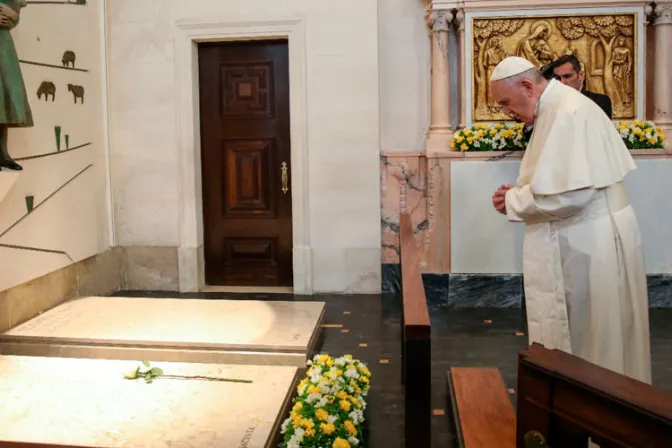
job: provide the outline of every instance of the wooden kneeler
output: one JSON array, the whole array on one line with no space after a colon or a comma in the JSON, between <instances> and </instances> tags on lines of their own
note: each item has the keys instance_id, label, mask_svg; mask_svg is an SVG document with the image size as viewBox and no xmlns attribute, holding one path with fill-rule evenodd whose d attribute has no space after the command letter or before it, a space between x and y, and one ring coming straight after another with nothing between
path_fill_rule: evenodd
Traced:
<instances>
[{"instance_id":1,"label":"wooden kneeler","mask_svg":"<svg viewBox=\"0 0 672 448\"><path fill-rule=\"evenodd\" d=\"M516 416L506 389L498 369L490 368L461 368L453 367L448 373L449 391L458 438L459 448L512 448L516 446Z\"/></svg>"}]
</instances>

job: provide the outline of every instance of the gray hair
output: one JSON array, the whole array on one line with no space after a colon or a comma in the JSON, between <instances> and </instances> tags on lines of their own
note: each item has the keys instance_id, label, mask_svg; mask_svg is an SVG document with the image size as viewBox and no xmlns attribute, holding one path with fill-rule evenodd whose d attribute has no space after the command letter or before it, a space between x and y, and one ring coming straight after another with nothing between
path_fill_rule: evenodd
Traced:
<instances>
[{"instance_id":1,"label":"gray hair","mask_svg":"<svg viewBox=\"0 0 672 448\"><path fill-rule=\"evenodd\" d=\"M540 84L545 81L545 78L537 68L532 68L519 74L504 79L505 82L510 85L514 85L517 84L524 79L527 79L531 81L536 84Z\"/></svg>"}]
</instances>

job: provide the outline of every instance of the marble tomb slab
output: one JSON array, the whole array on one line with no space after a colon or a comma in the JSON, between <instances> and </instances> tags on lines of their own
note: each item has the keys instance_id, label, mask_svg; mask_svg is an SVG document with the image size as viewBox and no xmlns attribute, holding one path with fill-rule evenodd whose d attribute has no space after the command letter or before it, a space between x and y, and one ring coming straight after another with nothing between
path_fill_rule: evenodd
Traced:
<instances>
[{"instance_id":1,"label":"marble tomb slab","mask_svg":"<svg viewBox=\"0 0 672 448\"><path fill-rule=\"evenodd\" d=\"M19 442L25 447L35 444L93 447L132 447L136 448L173 447L229 447L264 448L269 446L288 408L299 369L289 366L259 366L165 363L152 365L163 369L166 375L183 375L250 380L251 384L208 380L156 379L149 385L143 380L125 380L122 375L138 365L137 361L97 360L11 356L0 356L0 447L7 442Z\"/></svg>"},{"instance_id":2,"label":"marble tomb slab","mask_svg":"<svg viewBox=\"0 0 672 448\"><path fill-rule=\"evenodd\" d=\"M0 335L0 353L10 355L116 359L127 360L146 359L156 361L265 365L287 365L303 367L316 348L324 313L324 302L297 302L233 300L159 299L113 297L88 297L67 302Z\"/></svg>"}]
</instances>

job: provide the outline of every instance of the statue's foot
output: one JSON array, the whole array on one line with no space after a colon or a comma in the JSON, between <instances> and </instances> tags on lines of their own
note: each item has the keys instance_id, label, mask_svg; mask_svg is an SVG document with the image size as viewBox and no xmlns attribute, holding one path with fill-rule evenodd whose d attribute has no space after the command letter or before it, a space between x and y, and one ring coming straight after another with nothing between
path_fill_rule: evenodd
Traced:
<instances>
[{"instance_id":1,"label":"statue's foot","mask_svg":"<svg viewBox=\"0 0 672 448\"><path fill-rule=\"evenodd\" d=\"M23 169L19 164L10 159L11 160L1 160L0 163L0 169L5 168L9 170L18 171L22 171Z\"/></svg>"}]
</instances>

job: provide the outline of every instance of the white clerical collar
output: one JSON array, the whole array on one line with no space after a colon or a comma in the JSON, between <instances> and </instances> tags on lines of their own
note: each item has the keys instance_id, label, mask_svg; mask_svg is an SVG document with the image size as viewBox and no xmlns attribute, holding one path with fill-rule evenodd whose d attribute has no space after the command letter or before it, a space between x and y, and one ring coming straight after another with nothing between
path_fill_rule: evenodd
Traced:
<instances>
[{"instance_id":1,"label":"white clerical collar","mask_svg":"<svg viewBox=\"0 0 672 448\"><path fill-rule=\"evenodd\" d=\"M540 97L535 106L534 113L534 114L535 119L538 115L539 109L542 101L549 91L556 85L558 81L554 79L551 79L548 83L546 87L540 96Z\"/></svg>"}]
</instances>

